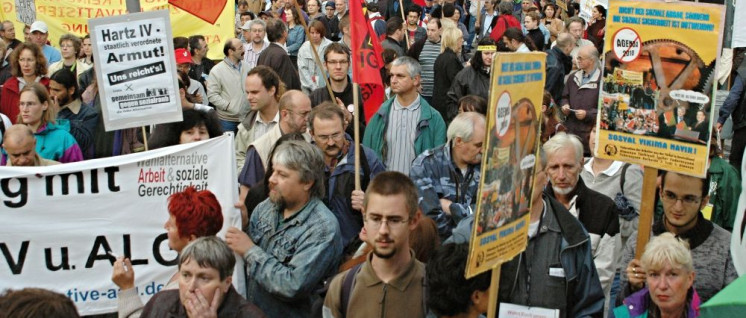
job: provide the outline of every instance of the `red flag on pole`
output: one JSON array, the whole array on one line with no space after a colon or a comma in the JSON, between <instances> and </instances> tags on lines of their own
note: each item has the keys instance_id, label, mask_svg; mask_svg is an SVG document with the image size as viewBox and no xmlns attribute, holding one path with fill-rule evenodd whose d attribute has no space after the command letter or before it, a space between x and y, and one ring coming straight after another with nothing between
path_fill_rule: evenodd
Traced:
<instances>
[{"instance_id":1,"label":"red flag on pole","mask_svg":"<svg viewBox=\"0 0 746 318\"><path fill-rule=\"evenodd\" d=\"M375 114L384 100L384 88L380 73L380 69L383 67L382 52L383 51L379 40L362 8L362 0L351 0L349 8L351 35L351 58L353 70L353 81L359 85L364 103L364 110L366 122Z\"/></svg>"}]
</instances>

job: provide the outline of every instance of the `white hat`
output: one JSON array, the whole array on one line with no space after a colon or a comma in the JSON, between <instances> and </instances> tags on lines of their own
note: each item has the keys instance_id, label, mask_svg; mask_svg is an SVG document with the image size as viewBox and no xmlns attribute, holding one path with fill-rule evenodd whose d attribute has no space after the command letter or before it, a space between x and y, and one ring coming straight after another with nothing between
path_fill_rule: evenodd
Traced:
<instances>
[{"instance_id":1,"label":"white hat","mask_svg":"<svg viewBox=\"0 0 746 318\"><path fill-rule=\"evenodd\" d=\"M246 31L250 30L251 24L252 21L250 20L251 21L246 21L241 28L242 30Z\"/></svg>"},{"instance_id":2,"label":"white hat","mask_svg":"<svg viewBox=\"0 0 746 318\"><path fill-rule=\"evenodd\" d=\"M31 25L30 32L31 33L38 31L44 33L48 33L48 27L46 23L42 21L36 21Z\"/></svg>"}]
</instances>

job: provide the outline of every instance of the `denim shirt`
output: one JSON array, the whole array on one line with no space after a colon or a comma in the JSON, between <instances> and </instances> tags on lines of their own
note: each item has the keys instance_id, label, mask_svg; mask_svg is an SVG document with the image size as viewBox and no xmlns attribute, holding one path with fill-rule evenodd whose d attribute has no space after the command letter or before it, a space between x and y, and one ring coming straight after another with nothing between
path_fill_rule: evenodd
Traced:
<instances>
[{"instance_id":1,"label":"denim shirt","mask_svg":"<svg viewBox=\"0 0 746 318\"><path fill-rule=\"evenodd\" d=\"M282 216L279 206L273 203L268 199L258 205L251 217L248 233L256 245L245 253L247 281L247 299L261 308L268 317L307 317L315 296L312 292L321 287L322 281L335 273L342 254L342 242L338 222L334 216L319 198L312 198L302 209L280 223Z\"/></svg>"},{"instance_id":2,"label":"denim shirt","mask_svg":"<svg viewBox=\"0 0 746 318\"><path fill-rule=\"evenodd\" d=\"M476 209L476 199L481 173L481 163L476 165L469 165L465 176L456 166L451 157L451 141L443 145L425 151L414 160L410 173L410 177L418 188L419 204L424 214L436 222L441 241L451 236L452 229L464 218L472 214ZM446 214L443 210L440 202L441 198L453 201L450 206L451 215Z\"/></svg>"}]
</instances>

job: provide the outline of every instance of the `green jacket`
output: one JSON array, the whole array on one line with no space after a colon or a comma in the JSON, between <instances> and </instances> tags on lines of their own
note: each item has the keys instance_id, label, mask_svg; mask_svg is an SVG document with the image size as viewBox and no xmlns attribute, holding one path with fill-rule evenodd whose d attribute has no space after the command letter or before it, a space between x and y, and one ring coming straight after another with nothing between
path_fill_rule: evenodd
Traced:
<instances>
[{"instance_id":1,"label":"green jacket","mask_svg":"<svg viewBox=\"0 0 746 318\"><path fill-rule=\"evenodd\" d=\"M717 156L712 159L710 167L708 171L710 175L710 203L714 205L711 217L712 222L719 225L725 229L732 232L733 227L737 211L738 199L742 189L741 182L738 172L733 166L723 159Z\"/></svg>"},{"instance_id":2,"label":"green jacket","mask_svg":"<svg viewBox=\"0 0 746 318\"><path fill-rule=\"evenodd\" d=\"M446 143L446 126L444 121L439 112L432 107L425 99L420 97L420 115L416 133L414 146L416 156L428 149L436 147ZM366 128L363 140L363 144L375 151L378 156L385 162L387 157L386 131L389 117L389 112L396 97L393 97L383 103L377 112L371 118Z\"/></svg>"}]
</instances>

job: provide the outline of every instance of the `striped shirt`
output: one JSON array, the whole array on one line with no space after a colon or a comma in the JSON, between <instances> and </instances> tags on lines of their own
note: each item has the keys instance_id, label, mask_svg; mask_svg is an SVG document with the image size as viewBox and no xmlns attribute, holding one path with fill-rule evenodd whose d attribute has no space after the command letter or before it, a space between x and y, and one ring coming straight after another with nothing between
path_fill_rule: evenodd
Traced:
<instances>
[{"instance_id":1,"label":"striped shirt","mask_svg":"<svg viewBox=\"0 0 746 318\"><path fill-rule=\"evenodd\" d=\"M385 164L389 171L397 171L409 175L412 162L416 157L414 145L418 123L420 116L420 98L419 94L412 104L404 106L399 103L398 97L395 98L389 114L389 122L385 135L387 147Z\"/></svg>"},{"instance_id":2,"label":"striped shirt","mask_svg":"<svg viewBox=\"0 0 746 318\"><path fill-rule=\"evenodd\" d=\"M433 96L434 78L434 63L436 59L440 54L441 45L440 42L434 43L429 40L426 40L419 57L419 61L421 66L421 77L422 95L429 97Z\"/></svg>"},{"instance_id":3,"label":"striped shirt","mask_svg":"<svg viewBox=\"0 0 746 318\"><path fill-rule=\"evenodd\" d=\"M262 51L268 47L269 43L267 41L263 41L263 47L259 50L254 52L254 47L252 42L246 43L244 45L245 52L244 56L244 60L248 63L250 70L254 68L257 64L258 58Z\"/></svg>"}]
</instances>

